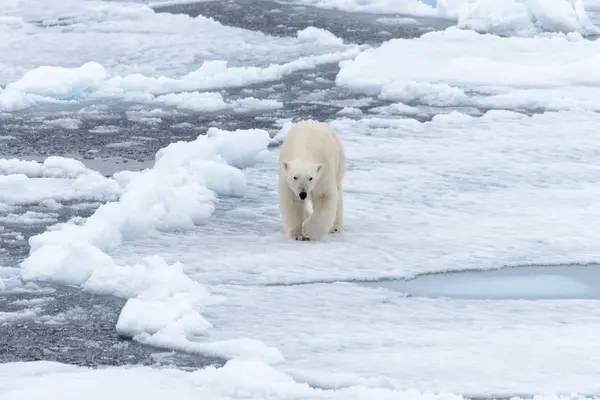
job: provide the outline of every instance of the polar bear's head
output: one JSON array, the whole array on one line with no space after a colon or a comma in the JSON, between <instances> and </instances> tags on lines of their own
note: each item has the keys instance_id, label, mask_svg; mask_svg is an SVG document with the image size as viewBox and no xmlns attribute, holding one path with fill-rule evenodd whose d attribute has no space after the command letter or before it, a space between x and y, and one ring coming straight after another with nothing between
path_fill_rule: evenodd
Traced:
<instances>
[{"instance_id":1,"label":"polar bear's head","mask_svg":"<svg viewBox=\"0 0 600 400\"><path fill-rule=\"evenodd\" d=\"M300 200L305 200L314 188L316 184L321 176L322 169L321 165L305 161L294 160L290 161L283 161L282 165L285 172L285 178L288 186Z\"/></svg>"}]
</instances>

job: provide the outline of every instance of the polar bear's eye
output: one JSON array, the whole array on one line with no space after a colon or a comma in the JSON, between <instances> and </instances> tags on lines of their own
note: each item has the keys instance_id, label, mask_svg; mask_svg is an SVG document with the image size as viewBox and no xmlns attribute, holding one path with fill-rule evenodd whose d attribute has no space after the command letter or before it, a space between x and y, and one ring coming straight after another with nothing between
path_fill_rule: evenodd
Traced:
<instances>
[{"instance_id":1,"label":"polar bear's eye","mask_svg":"<svg viewBox=\"0 0 600 400\"><path fill-rule=\"evenodd\" d=\"M293 179L296 180L299 178L296 176L294 176Z\"/></svg>"},{"instance_id":2,"label":"polar bear's eye","mask_svg":"<svg viewBox=\"0 0 600 400\"><path fill-rule=\"evenodd\" d=\"M312 181L314 179L311 177L309 177L309 181Z\"/></svg>"}]
</instances>

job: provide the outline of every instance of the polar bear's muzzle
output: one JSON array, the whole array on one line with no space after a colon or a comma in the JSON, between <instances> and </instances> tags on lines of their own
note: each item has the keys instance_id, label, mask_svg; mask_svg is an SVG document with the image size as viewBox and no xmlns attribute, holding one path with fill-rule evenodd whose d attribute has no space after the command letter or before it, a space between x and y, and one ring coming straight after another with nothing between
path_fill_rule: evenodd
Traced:
<instances>
[{"instance_id":1,"label":"polar bear's muzzle","mask_svg":"<svg viewBox=\"0 0 600 400\"><path fill-rule=\"evenodd\" d=\"M300 199L300 200L304 200L307 198L307 194L306 191L300 191L298 195Z\"/></svg>"}]
</instances>

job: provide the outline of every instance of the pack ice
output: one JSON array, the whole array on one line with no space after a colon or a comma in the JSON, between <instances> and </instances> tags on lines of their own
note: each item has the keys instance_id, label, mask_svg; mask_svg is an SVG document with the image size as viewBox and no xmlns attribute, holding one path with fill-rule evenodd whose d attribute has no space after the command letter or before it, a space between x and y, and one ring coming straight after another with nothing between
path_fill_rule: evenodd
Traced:
<instances>
[{"instance_id":1,"label":"pack ice","mask_svg":"<svg viewBox=\"0 0 600 400\"><path fill-rule=\"evenodd\" d=\"M223 357L226 364L192 371L138 366L87 368L45 361L0 364L1 400L34 399L46 396L64 399L161 399L171 395L181 399L416 399L459 400L488 397L534 398L539 400L594 399L599 397L600 315L597 299L452 299L434 296L412 297L376 283L428 274L528 266L593 264L599 261L598 151L598 43L592 3L575 0L484 0L395 1L297 0L280 5L282 11L311 6L378 23L379 13L407 15L418 24L450 23L454 26L412 38L392 38L379 44L350 43L319 27L306 27L283 38L224 25L210 18L158 13L138 2L7 0L0 21L0 122L55 111L52 127L93 136L119 132L117 125L84 132L82 120L98 107L119 106L126 115L159 119L164 116L227 113L230 128L207 123L207 133L184 140L173 140L156 152L149 168L104 175L63 154L36 159L0 158L0 223L48 227L28 240L28 254L14 265L0 265L0 294L47 291L48 282L126 299L115 329L122 335L158 348ZM304 117L293 110L336 108L327 118L344 142L349 165L344 184L347 231L320 243L297 243L282 236L276 193L277 149L292 120ZM43 308L32 302L22 312L0 311L0 324L33 323ZM88 218L60 219L61 206L93 208ZM29 140L25 129L2 136L1 149ZM250 109L265 129L232 127ZM308 82L309 86L286 86L288 79ZM25 241L0 228L0 236ZM289 87L302 88L293 93L279 93Z\"/></svg>"}]
</instances>

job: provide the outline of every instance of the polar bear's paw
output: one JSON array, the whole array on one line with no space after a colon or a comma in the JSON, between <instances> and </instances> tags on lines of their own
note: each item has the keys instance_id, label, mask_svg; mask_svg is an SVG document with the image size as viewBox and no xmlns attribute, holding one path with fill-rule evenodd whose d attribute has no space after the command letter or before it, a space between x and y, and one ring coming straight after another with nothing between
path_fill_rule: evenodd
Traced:
<instances>
[{"instance_id":1,"label":"polar bear's paw","mask_svg":"<svg viewBox=\"0 0 600 400\"><path fill-rule=\"evenodd\" d=\"M294 237L295 240L300 241L309 241L310 239L309 237L302 235L304 234L299 234Z\"/></svg>"},{"instance_id":2,"label":"polar bear's paw","mask_svg":"<svg viewBox=\"0 0 600 400\"><path fill-rule=\"evenodd\" d=\"M340 232L347 230L346 229L344 225L335 225L330 229L329 233L332 234Z\"/></svg>"},{"instance_id":3,"label":"polar bear's paw","mask_svg":"<svg viewBox=\"0 0 600 400\"><path fill-rule=\"evenodd\" d=\"M302 227L297 227L299 228L291 229L287 232L287 236L294 239L298 241L306 241L310 239L302 233Z\"/></svg>"}]
</instances>

